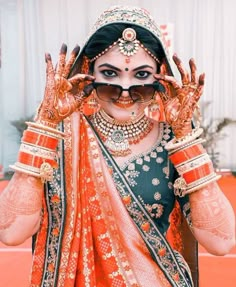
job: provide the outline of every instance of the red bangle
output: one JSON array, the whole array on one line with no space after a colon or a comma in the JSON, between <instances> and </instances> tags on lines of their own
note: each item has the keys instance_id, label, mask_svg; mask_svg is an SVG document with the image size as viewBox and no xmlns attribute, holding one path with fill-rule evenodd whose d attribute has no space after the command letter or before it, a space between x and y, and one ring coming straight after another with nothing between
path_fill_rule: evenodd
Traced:
<instances>
[{"instance_id":1,"label":"red bangle","mask_svg":"<svg viewBox=\"0 0 236 287\"><path fill-rule=\"evenodd\" d=\"M53 138L45 135L34 132L29 130L25 130L23 134L22 141L23 142L37 145L38 146L48 148L46 149L56 150L58 143L58 139Z\"/></svg>"},{"instance_id":2,"label":"red bangle","mask_svg":"<svg viewBox=\"0 0 236 287\"><path fill-rule=\"evenodd\" d=\"M190 159L192 159L206 152L206 151L202 145L200 144L195 144L197 145L190 146L180 150L173 154L169 156L169 158L174 165L176 166Z\"/></svg>"},{"instance_id":3,"label":"red bangle","mask_svg":"<svg viewBox=\"0 0 236 287\"><path fill-rule=\"evenodd\" d=\"M207 163L200 166L199 167L189 171L183 174L182 176L185 180L187 184L191 184L191 183L207 176L214 172L214 169L212 163Z\"/></svg>"},{"instance_id":4,"label":"red bangle","mask_svg":"<svg viewBox=\"0 0 236 287\"><path fill-rule=\"evenodd\" d=\"M26 165L31 166L35 168L40 168L42 164L42 163L46 162L50 164L53 168L57 168L58 165L56 161L55 160L45 159L41 157L32 155L21 151L18 156L18 162L19 162Z\"/></svg>"}]
</instances>

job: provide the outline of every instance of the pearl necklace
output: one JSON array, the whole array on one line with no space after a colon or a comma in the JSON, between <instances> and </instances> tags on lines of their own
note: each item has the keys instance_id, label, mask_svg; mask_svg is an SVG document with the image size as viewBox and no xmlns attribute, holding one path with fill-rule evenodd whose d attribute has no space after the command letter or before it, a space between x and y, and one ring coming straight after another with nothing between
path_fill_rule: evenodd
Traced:
<instances>
[{"instance_id":1,"label":"pearl necklace","mask_svg":"<svg viewBox=\"0 0 236 287\"><path fill-rule=\"evenodd\" d=\"M93 125L103 141L105 145L113 156L125 156L131 153L130 144L136 144L146 136L151 130L153 126L153 122L148 118L146 117L144 113L140 114L134 121L119 121L113 118L106 114L104 110L100 110L100 111L93 115L90 119Z\"/></svg>"}]
</instances>

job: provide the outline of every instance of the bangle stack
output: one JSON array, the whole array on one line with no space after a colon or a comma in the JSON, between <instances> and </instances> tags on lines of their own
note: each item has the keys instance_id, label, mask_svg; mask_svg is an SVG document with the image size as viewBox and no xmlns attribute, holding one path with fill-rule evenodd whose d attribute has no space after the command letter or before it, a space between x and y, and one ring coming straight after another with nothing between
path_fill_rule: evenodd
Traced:
<instances>
[{"instance_id":1,"label":"bangle stack","mask_svg":"<svg viewBox=\"0 0 236 287\"><path fill-rule=\"evenodd\" d=\"M42 182L52 181L53 175L53 170L58 167L58 157L57 148L59 140L63 139L64 133L53 128L41 124L30 122L26 122L28 128L24 131L19 152L17 162L13 165L9 165L13 170L22 172L26 174L41 178Z\"/></svg>"},{"instance_id":2,"label":"bangle stack","mask_svg":"<svg viewBox=\"0 0 236 287\"><path fill-rule=\"evenodd\" d=\"M199 128L196 128L189 134L185 137L180 139L175 138L168 142L165 148L168 150L169 156L170 161L172 162L180 176L175 182L174 185L175 194L182 197L199 189L207 185L211 182L218 180L221 177L215 173L213 165L211 159L202 145L205 140L198 138L201 134L203 130Z\"/></svg>"}]
</instances>

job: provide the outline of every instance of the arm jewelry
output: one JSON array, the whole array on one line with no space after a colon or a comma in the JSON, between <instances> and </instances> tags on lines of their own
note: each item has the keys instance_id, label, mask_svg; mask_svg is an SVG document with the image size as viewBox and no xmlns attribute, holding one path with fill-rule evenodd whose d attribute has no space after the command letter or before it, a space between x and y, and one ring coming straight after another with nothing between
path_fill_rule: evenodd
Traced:
<instances>
[{"instance_id":1,"label":"arm jewelry","mask_svg":"<svg viewBox=\"0 0 236 287\"><path fill-rule=\"evenodd\" d=\"M230 204L215 182L221 177L215 173L213 165L209 156L201 144L205 141L199 137L202 132L202 128L197 128L192 131L192 133L183 138L178 139L174 138L165 146L168 151L170 160L176 168L180 176L174 183L174 189L175 195L182 197L188 194L191 194L190 199L191 211L192 227L209 232L224 240L232 240L234 236L234 213Z\"/></svg>"},{"instance_id":2,"label":"arm jewelry","mask_svg":"<svg viewBox=\"0 0 236 287\"><path fill-rule=\"evenodd\" d=\"M57 159L58 155L56 149L57 149L58 141L63 138L63 133L51 127L37 123L27 122L28 126L27 130L24 131L18 156L18 160L15 164L10 166L13 170L21 172L30 175L41 178L42 182L48 181L52 181L53 173L53 169L58 168Z\"/></svg>"},{"instance_id":3,"label":"arm jewelry","mask_svg":"<svg viewBox=\"0 0 236 287\"><path fill-rule=\"evenodd\" d=\"M209 156L206 151L201 144L205 141L198 138L201 134L203 130L200 128L196 128L189 134L183 138L178 139L174 138L165 147L169 153L169 159L174 165L178 172L180 176L174 183L175 194L181 197L193 192L207 185L211 182L218 180L221 177L215 173L213 165Z\"/></svg>"},{"instance_id":4,"label":"arm jewelry","mask_svg":"<svg viewBox=\"0 0 236 287\"><path fill-rule=\"evenodd\" d=\"M53 175L53 170L58 167L57 159L58 157L57 151L58 141L63 138L63 133L52 127L41 124L42 123L27 122L28 128L24 131L18 156L17 162L13 165L9 166L14 170L20 172L15 174L14 177L5 191L1 194L0 207L0 230L9 228L15 220L17 216L24 215L30 215L40 211L42 204L42 197L43 183L46 181L52 181Z\"/></svg>"}]
</instances>

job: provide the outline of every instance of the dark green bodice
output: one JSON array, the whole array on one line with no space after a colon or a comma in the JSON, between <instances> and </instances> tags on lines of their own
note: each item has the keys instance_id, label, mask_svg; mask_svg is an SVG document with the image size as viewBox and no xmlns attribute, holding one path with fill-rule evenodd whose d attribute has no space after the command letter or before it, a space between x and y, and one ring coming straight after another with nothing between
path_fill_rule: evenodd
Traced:
<instances>
[{"instance_id":1,"label":"dark green bodice","mask_svg":"<svg viewBox=\"0 0 236 287\"><path fill-rule=\"evenodd\" d=\"M168 155L164 145L172 138L172 132L168 125L160 122L160 135L155 145L149 150L130 159L126 164L121 167L122 172L127 179L134 193L138 198L140 202L149 214L163 235L167 230L169 225L168 218L174 206L174 203L176 198L173 191L173 184L178 175L172 164L168 159ZM187 217L189 217L189 208L188 197L178 199L182 210Z\"/></svg>"}]
</instances>

